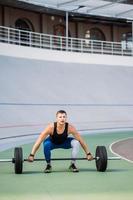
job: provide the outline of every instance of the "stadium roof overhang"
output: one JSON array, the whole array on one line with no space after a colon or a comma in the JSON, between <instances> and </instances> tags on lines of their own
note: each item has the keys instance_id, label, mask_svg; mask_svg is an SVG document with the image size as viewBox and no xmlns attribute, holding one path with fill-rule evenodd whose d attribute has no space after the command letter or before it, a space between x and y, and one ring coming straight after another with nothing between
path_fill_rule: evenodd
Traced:
<instances>
[{"instance_id":1,"label":"stadium roof overhang","mask_svg":"<svg viewBox=\"0 0 133 200\"><path fill-rule=\"evenodd\" d=\"M1 4L17 7L19 7L25 9L33 10L42 13L44 12L51 13L63 14L64 11L69 13L73 13L74 14L72 15L88 17L86 16L97 17L106 18L125 21L133 21L133 1L131 0L15 0L17 1L11 0L1 0L0 3Z\"/></svg>"}]
</instances>

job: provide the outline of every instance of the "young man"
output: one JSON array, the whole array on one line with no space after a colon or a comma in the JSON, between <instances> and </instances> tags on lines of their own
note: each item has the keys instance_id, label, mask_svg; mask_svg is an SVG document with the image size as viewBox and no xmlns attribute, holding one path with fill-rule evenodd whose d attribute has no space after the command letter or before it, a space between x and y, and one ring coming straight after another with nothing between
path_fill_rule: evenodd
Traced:
<instances>
[{"instance_id":1,"label":"young man","mask_svg":"<svg viewBox=\"0 0 133 200\"><path fill-rule=\"evenodd\" d=\"M33 162L35 154L39 148L41 143L43 142L44 152L45 157L47 164L46 168L43 172L47 173L51 172L52 169L51 164L51 150L59 148L67 149L72 148L72 157L71 164L69 168L70 169L74 172L78 172L78 170L75 164L75 160L76 160L79 149L79 143L85 152L87 160L91 160L94 158L93 157L88 148L87 145L83 139L73 125L67 123L67 113L63 110L59 110L56 114L56 122L49 124L40 135L33 146L32 150L28 158L29 162ZM70 135L74 136L72 137L68 136Z\"/></svg>"}]
</instances>

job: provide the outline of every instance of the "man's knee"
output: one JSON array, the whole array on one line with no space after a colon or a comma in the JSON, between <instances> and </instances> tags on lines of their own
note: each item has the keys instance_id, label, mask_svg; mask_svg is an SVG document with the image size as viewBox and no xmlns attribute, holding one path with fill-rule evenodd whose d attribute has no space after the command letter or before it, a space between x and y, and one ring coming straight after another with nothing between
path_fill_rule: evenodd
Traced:
<instances>
[{"instance_id":1,"label":"man's knee","mask_svg":"<svg viewBox=\"0 0 133 200\"><path fill-rule=\"evenodd\" d=\"M78 140L74 139L71 141L71 145L73 149L74 148L79 149L80 144Z\"/></svg>"},{"instance_id":2,"label":"man's knee","mask_svg":"<svg viewBox=\"0 0 133 200\"><path fill-rule=\"evenodd\" d=\"M51 148L51 143L48 139L47 141L44 141L43 146L44 148L44 152L46 150L50 150Z\"/></svg>"}]
</instances>

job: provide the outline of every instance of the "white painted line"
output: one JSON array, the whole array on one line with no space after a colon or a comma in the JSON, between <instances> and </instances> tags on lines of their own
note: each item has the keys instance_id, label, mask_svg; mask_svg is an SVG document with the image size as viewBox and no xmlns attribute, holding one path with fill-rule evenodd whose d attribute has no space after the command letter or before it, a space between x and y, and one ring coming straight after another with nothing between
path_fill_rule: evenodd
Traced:
<instances>
[{"instance_id":1,"label":"white painted line","mask_svg":"<svg viewBox=\"0 0 133 200\"><path fill-rule=\"evenodd\" d=\"M121 157L121 159L128 161L128 162L133 163L133 161L126 158L113 151L112 146L116 143L126 140L127 140L131 138L133 138L133 137L128 137L128 138L120 139L110 144L109 148L111 152L112 153L117 156Z\"/></svg>"}]
</instances>

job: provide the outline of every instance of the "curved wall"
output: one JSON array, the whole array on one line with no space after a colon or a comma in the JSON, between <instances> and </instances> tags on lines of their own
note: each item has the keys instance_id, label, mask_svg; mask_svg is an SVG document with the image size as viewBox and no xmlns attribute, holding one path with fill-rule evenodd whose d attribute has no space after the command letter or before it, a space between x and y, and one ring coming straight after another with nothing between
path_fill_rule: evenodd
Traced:
<instances>
[{"instance_id":1,"label":"curved wall","mask_svg":"<svg viewBox=\"0 0 133 200\"><path fill-rule=\"evenodd\" d=\"M111 129L124 129L133 128L133 91L132 93L133 78L132 57L126 57L108 56L74 53L70 53L55 51L35 49L28 47L22 47L11 45L1 44L0 53L0 112L0 138L3 145L6 137L32 134L35 135L41 132L48 122L55 120L55 112L60 109L64 109L68 112L69 121L75 125L82 132L90 133L94 131L106 130L107 132Z\"/></svg>"}]
</instances>

